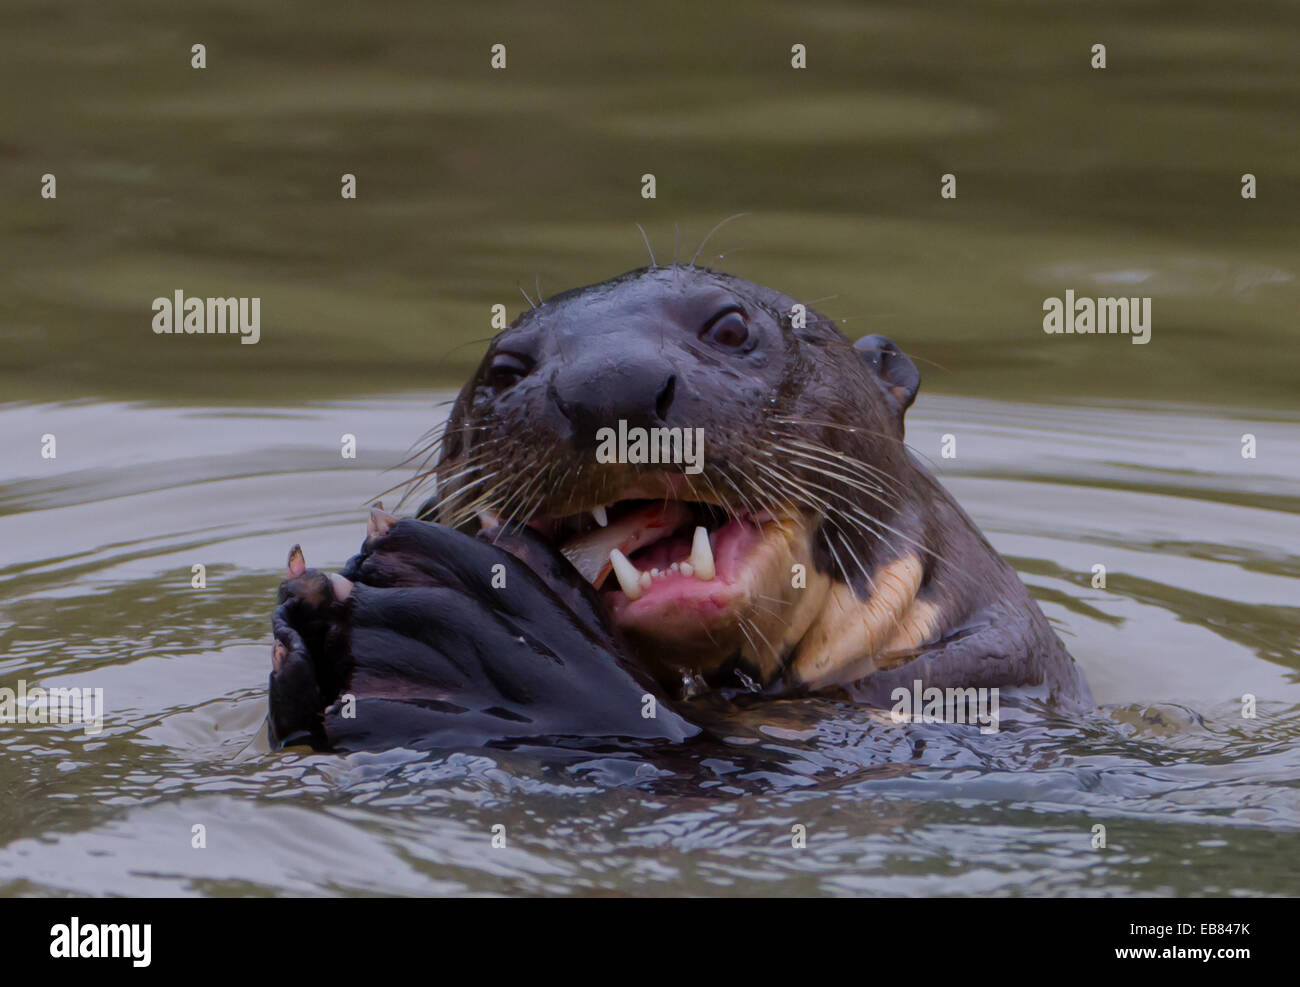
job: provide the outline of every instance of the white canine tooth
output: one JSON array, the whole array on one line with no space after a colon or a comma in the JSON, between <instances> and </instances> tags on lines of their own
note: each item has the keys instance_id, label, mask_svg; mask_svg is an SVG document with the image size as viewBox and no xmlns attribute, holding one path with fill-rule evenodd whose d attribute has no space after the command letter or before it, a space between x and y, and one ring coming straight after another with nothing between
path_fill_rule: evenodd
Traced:
<instances>
[{"instance_id":1,"label":"white canine tooth","mask_svg":"<svg viewBox=\"0 0 1300 987\"><path fill-rule=\"evenodd\" d=\"M603 505L592 509L591 513L597 524L602 528L608 526L608 518L606 509Z\"/></svg>"},{"instance_id":2,"label":"white canine tooth","mask_svg":"<svg viewBox=\"0 0 1300 987\"><path fill-rule=\"evenodd\" d=\"M692 549L689 561L693 568L695 577L708 582L715 577L715 564L706 528L702 526L697 526L694 532Z\"/></svg>"},{"instance_id":3,"label":"white canine tooth","mask_svg":"<svg viewBox=\"0 0 1300 987\"><path fill-rule=\"evenodd\" d=\"M641 573L619 549L611 549L609 558L612 568L622 590L629 600L637 600L643 593L640 577Z\"/></svg>"}]
</instances>

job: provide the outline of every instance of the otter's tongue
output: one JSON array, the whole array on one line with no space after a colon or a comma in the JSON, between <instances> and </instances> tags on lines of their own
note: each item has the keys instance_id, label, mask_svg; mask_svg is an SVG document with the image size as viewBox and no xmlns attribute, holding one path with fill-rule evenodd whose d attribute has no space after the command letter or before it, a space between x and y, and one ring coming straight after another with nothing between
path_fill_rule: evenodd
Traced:
<instances>
[{"instance_id":1,"label":"otter's tongue","mask_svg":"<svg viewBox=\"0 0 1300 987\"><path fill-rule=\"evenodd\" d=\"M692 519L693 515L684 503L677 501L663 501L637 508L610 521L608 525L572 539L560 546L560 551L588 581L598 588L611 570L609 558L611 550L616 549L627 555L673 533Z\"/></svg>"}]
</instances>

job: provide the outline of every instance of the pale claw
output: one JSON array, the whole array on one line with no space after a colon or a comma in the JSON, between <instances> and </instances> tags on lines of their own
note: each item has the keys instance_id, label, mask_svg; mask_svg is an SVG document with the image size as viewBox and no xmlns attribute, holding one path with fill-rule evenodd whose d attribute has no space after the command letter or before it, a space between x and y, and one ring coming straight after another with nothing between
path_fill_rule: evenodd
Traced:
<instances>
[{"instance_id":1,"label":"pale claw","mask_svg":"<svg viewBox=\"0 0 1300 987\"><path fill-rule=\"evenodd\" d=\"M382 505L378 504L371 509L367 524L367 539L373 539L385 536L388 532L399 519L394 515L383 510Z\"/></svg>"},{"instance_id":2,"label":"pale claw","mask_svg":"<svg viewBox=\"0 0 1300 987\"><path fill-rule=\"evenodd\" d=\"M295 544L291 549L288 557L287 566L287 578L291 580L299 577L305 572L307 567L303 553L299 545Z\"/></svg>"},{"instance_id":3,"label":"pale claw","mask_svg":"<svg viewBox=\"0 0 1300 987\"><path fill-rule=\"evenodd\" d=\"M335 599L340 602L346 600L352 591L353 585L351 581L337 573L329 573L328 578L333 587Z\"/></svg>"}]
</instances>

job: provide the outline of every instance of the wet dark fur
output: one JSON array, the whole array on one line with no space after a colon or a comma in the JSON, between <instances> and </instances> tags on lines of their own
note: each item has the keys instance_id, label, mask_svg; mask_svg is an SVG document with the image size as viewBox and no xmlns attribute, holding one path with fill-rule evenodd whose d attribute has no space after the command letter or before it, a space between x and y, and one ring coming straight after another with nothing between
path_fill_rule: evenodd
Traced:
<instances>
[{"instance_id":1,"label":"wet dark fur","mask_svg":"<svg viewBox=\"0 0 1300 987\"><path fill-rule=\"evenodd\" d=\"M342 751L404 746L417 748L470 747L534 738L616 738L623 742L679 742L699 732L665 704L646 717L646 697L659 693L649 677L624 659L589 585L531 531L513 528L497 534L497 546L433 524L406 519L380 538L370 539L340 572L355 584L347 600L337 602L325 575L311 570L283 584L272 628L283 655L271 677L270 732L274 746L301 744ZM490 587L495 565L504 565L508 594ZM540 574L513 555L555 561ZM355 706L351 717L343 696L351 696Z\"/></svg>"},{"instance_id":2,"label":"wet dark fur","mask_svg":"<svg viewBox=\"0 0 1300 987\"><path fill-rule=\"evenodd\" d=\"M943 613L943 632L911 659L853 686L859 699L886 706L898 685L1024 687L1053 700L1091 702L1086 683L1017 576L903 443L903 416L920 382L914 366L888 339L873 336L854 347L829 319L809 310L805 328L792 326L793 298L732 276L676 266L642 270L549 299L498 336L457 400L441 441L431 446L417 482L437 476L440 493L425 515L436 524L406 521L343 570L357 585L349 601L308 604L311 573L284 587L275 630L293 658L272 681L272 719L280 736L343 749L427 740L426 744L481 743L524 736L682 738L691 731L677 716L656 728L641 715L640 696L665 693L649 681L605 622L596 594L552 547L517 531L507 542L522 559L470 537L484 508L513 520L573 514L606 502L637 475L638 466L593 466L594 429L624 417L630 425L704 427L710 445L697 488L738 509L794 500L817 509L814 563L864 600L872 593L870 574L903 554L915 553L925 566L919 597ZM744 307L752 336L744 351L721 351L699 338L699 327L731 300ZM366 714L348 724L328 713L305 726L305 706L329 705L345 688L365 694ZM504 351L519 357L528 372L505 383L493 376L493 358ZM494 559L511 566L511 593L491 590L484 569ZM522 648L497 631L501 623L532 628ZM549 683L535 673L539 660L562 667ZM783 686L779 670L765 677L769 689ZM315 677L317 692L300 684Z\"/></svg>"}]
</instances>

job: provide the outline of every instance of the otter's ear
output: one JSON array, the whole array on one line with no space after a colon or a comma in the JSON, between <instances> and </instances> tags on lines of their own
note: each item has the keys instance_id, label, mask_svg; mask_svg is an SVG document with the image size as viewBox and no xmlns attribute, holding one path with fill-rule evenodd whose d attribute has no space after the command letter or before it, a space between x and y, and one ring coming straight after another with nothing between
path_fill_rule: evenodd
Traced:
<instances>
[{"instance_id":1,"label":"otter's ear","mask_svg":"<svg viewBox=\"0 0 1300 987\"><path fill-rule=\"evenodd\" d=\"M896 401L900 417L912 404L920 384L920 374L913 363L892 340L882 335L874 334L862 338L855 343L854 347L873 371L889 395Z\"/></svg>"}]
</instances>

